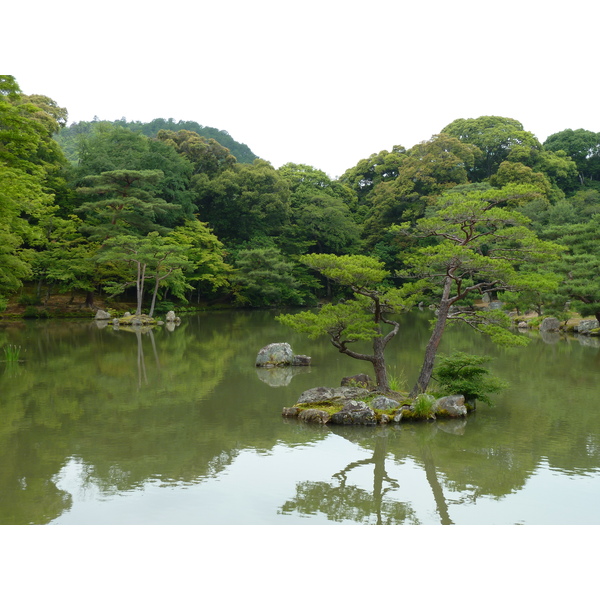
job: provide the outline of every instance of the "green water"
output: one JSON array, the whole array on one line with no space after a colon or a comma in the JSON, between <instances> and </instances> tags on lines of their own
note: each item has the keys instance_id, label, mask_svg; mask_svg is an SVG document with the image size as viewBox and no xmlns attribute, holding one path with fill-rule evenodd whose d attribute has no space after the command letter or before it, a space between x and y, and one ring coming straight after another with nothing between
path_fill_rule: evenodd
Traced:
<instances>
[{"instance_id":1,"label":"green water","mask_svg":"<svg viewBox=\"0 0 600 600\"><path fill-rule=\"evenodd\" d=\"M281 419L281 407L292 405L305 388L338 385L343 376L369 371L369 365L338 354L326 340L311 341L274 322L274 311L206 313L185 318L178 328L139 335L83 321L0 323L0 345L20 344L23 363L0 363L0 524L600 524L597 507L600 496L600 345L596 339L534 337L526 349L499 349L468 329L449 330L441 349L494 355L493 372L511 382L492 408L482 405L464 421L406 424L387 428L311 426ZM388 354L392 372L413 384L428 334L426 313L404 318L401 336L393 341ZM276 341L289 341L296 353L312 355L313 366L285 372L259 371L253 365L259 348Z\"/></svg>"}]
</instances>

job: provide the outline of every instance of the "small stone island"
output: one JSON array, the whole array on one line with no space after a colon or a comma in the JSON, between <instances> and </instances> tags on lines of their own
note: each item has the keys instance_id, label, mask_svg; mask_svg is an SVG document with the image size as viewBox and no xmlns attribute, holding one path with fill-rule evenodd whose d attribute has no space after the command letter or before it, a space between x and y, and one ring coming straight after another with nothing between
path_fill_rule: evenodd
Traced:
<instances>
[{"instance_id":1,"label":"small stone island","mask_svg":"<svg viewBox=\"0 0 600 600\"><path fill-rule=\"evenodd\" d=\"M294 406L283 408L282 417L293 418L306 422L333 425L374 425L397 424L403 421L435 420L439 418L463 418L474 408L467 405L463 395L446 396L435 400L431 395L423 394L412 400L408 395L395 392L383 393L357 385L344 385L335 388L319 387L307 390L300 397ZM361 381L366 375L361 375L345 378L343 382Z\"/></svg>"}]
</instances>

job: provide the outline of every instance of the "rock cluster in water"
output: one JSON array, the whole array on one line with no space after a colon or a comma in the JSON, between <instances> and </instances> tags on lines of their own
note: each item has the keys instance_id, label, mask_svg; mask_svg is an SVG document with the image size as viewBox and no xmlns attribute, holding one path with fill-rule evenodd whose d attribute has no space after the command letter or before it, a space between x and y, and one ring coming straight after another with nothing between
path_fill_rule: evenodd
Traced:
<instances>
[{"instance_id":1,"label":"rock cluster in water","mask_svg":"<svg viewBox=\"0 0 600 600\"><path fill-rule=\"evenodd\" d=\"M438 418L465 418L468 411L464 396L460 395L447 396L435 400L430 396L426 396L426 401L430 403L431 409L424 413L417 410L414 400L394 392L384 394L356 385L342 385L336 388L318 387L303 392L294 406L283 408L282 415L287 418L295 418L304 422L332 425L374 425L399 423L403 420L434 420ZM349 379L345 378L342 383L356 380L367 376L361 375Z\"/></svg>"}]
</instances>

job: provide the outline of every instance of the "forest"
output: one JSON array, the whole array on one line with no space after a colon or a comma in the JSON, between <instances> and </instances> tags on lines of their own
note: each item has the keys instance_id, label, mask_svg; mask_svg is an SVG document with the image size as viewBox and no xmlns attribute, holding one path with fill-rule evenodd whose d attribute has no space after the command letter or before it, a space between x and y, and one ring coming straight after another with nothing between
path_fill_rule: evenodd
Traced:
<instances>
[{"instance_id":1,"label":"forest","mask_svg":"<svg viewBox=\"0 0 600 600\"><path fill-rule=\"evenodd\" d=\"M95 120L68 124L68 111L46 95L23 95L14 76L0 76L0 310L5 311L10 302L25 307L25 316L47 316L43 306L56 294L81 298L88 311L124 299L138 303L138 310L154 312L212 307L314 307L322 300L376 302L377 311L407 308L419 302L465 305L486 293L519 311L535 310L560 316L567 306L583 315L600 316L600 237L600 134L582 129L557 131L542 143L513 118L489 116L455 120L429 139L409 148L399 145L364 158L335 180L314 166L289 163L276 168L224 131L189 122L158 118L150 123ZM476 327L489 327L472 313L469 321Z\"/></svg>"}]
</instances>

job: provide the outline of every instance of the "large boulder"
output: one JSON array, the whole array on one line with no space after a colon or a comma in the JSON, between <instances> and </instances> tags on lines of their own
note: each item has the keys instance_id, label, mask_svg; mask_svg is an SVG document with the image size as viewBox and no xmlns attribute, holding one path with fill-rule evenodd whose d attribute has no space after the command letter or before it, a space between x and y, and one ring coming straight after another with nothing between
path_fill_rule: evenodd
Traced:
<instances>
[{"instance_id":1,"label":"large boulder","mask_svg":"<svg viewBox=\"0 0 600 600\"><path fill-rule=\"evenodd\" d=\"M581 334L588 334L594 329L599 329L600 325L597 319L587 319L585 320L581 320L575 327L576 331Z\"/></svg>"},{"instance_id":2,"label":"large boulder","mask_svg":"<svg viewBox=\"0 0 600 600\"><path fill-rule=\"evenodd\" d=\"M382 395L376 397L372 400L371 405L374 409L381 410L388 410L400 407L400 403L394 400Z\"/></svg>"},{"instance_id":3,"label":"large boulder","mask_svg":"<svg viewBox=\"0 0 600 600\"><path fill-rule=\"evenodd\" d=\"M465 417L467 414L467 408L465 404L465 399L463 395L450 395L438 399L435 403L433 408L435 413L440 415L454 418Z\"/></svg>"},{"instance_id":4,"label":"large boulder","mask_svg":"<svg viewBox=\"0 0 600 600\"><path fill-rule=\"evenodd\" d=\"M345 404L344 408L330 416L329 423L343 425L376 425L377 423L375 413L372 408L362 401L355 400L351 400Z\"/></svg>"},{"instance_id":5,"label":"large boulder","mask_svg":"<svg viewBox=\"0 0 600 600\"><path fill-rule=\"evenodd\" d=\"M99 310L96 312L95 319L98 320L107 320L111 319L111 315L107 312L103 310Z\"/></svg>"},{"instance_id":6,"label":"large boulder","mask_svg":"<svg viewBox=\"0 0 600 600\"><path fill-rule=\"evenodd\" d=\"M291 366L310 366L311 357L303 355L294 355L291 346L287 343L272 343L262 348L258 353L255 363L256 367L264 367L268 368L272 367Z\"/></svg>"},{"instance_id":7,"label":"large boulder","mask_svg":"<svg viewBox=\"0 0 600 600\"><path fill-rule=\"evenodd\" d=\"M542 332L554 332L559 330L560 326L560 322L557 318L553 317L547 317L540 323L539 330Z\"/></svg>"}]
</instances>

